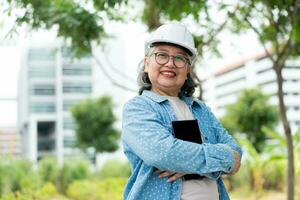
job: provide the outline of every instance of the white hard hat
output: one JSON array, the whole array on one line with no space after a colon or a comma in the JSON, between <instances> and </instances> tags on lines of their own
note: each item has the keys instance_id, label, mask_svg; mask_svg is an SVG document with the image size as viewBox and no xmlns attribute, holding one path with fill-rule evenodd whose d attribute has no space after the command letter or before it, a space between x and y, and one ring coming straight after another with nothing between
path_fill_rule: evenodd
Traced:
<instances>
[{"instance_id":1,"label":"white hard hat","mask_svg":"<svg viewBox=\"0 0 300 200\"><path fill-rule=\"evenodd\" d=\"M156 43L169 43L177 45L182 47L186 49L191 53L192 61L194 60L197 54L197 49L196 51L194 40L192 35L185 25L182 24L178 22L172 22L163 25L159 27L151 34L149 39L146 41L145 46L145 54L147 54L150 48Z\"/></svg>"}]
</instances>

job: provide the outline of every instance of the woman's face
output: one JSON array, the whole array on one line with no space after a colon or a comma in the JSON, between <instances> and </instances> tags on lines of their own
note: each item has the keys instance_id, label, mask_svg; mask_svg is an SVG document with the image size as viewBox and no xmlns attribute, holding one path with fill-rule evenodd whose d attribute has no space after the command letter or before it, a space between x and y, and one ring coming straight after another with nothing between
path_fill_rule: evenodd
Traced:
<instances>
[{"instance_id":1,"label":"woman's face","mask_svg":"<svg viewBox=\"0 0 300 200\"><path fill-rule=\"evenodd\" d=\"M145 58L144 62L145 66L145 72L147 72L152 85L151 91L155 92L161 95L177 96L186 79L189 72L189 65L187 62L183 68L181 59L187 59L183 61L188 61L188 54L182 49L174 46L164 45L160 45L155 47L151 54ZM157 62L163 63L162 60L166 61L168 56L170 56L168 61L164 64L160 64Z\"/></svg>"}]
</instances>

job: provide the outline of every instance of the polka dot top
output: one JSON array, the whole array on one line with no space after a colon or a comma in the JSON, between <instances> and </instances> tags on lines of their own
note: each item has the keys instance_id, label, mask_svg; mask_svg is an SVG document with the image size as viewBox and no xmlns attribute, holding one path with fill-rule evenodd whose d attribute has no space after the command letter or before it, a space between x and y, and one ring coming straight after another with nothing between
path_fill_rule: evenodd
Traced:
<instances>
[{"instance_id":1,"label":"polka dot top","mask_svg":"<svg viewBox=\"0 0 300 200\"><path fill-rule=\"evenodd\" d=\"M235 162L232 149L236 150L242 156L241 149L233 138L222 126L206 105L200 101L196 101L191 98L183 97L182 100L188 105L194 116L197 120L205 141L202 145L190 142L179 140L174 137L172 132L171 121L176 120L176 115L170 103L167 98L147 90L144 90L141 96L137 96L127 102L123 108L122 125L122 139L124 152L130 162L132 174L129 178L124 191L124 200L180 200L183 179L178 179L174 182L168 183L167 178L159 178L157 173L154 172L158 169L188 174L199 174L217 182L219 195L219 200L229 200L228 194L221 178L222 174L230 172Z\"/></svg>"}]
</instances>

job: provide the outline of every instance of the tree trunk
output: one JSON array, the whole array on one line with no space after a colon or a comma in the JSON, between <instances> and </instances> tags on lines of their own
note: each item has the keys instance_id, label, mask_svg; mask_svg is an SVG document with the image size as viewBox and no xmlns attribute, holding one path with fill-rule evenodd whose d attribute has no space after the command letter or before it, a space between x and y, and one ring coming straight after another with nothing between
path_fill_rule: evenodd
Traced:
<instances>
[{"instance_id":1,"label":"tree trunk","mask_svg":"<svg viewBox=\"0 0 300 200\"><path fill-rule=\"evenodd\" d=\"M284 130L287 142L288 156L288 167L287 172L288 176L287 181L288 179L287 191L288 189L288 194L287 199L290 200L294 200L294 178L295 180L294 173L294 159L293 144L291 130L290 125L287 118L286 109L284 101L283 86L283 79L282 75L283 63L282 65L274 63L273 68L275 70L277 79L278 92L277 94L279 102L280 115Z\"/></svg>"}]
</instances>

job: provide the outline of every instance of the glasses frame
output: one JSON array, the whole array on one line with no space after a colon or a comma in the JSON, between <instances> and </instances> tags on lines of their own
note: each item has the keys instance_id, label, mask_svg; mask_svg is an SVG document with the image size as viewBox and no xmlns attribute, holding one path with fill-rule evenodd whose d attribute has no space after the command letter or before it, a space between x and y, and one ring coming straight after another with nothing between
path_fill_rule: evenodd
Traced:
<instances>
[{"instance_id":1,"label":"glasses frame","mask_svg":"<svg viewBox=\"0 0 300 200\"><path fill-rule=\"evenodd\" d=\"M168 53L164 52L154 52L149 55L150 58L153 54L154 55L156 63L160 65L164 65L168 63L170 60L170 58L172 58L173 64L175 67L181 69L186 67L188 67L186 66L191 64L189 59L183 56L181 57L184 59L185 63L185 65L181 67L179 67L175 64L175 60L174 58L179 55L172 56L174 55L169 55ZM160 54L158 53L163 53L167 55L168 57L167 61L164 63L159 63L157 60L157 54Z\"/></svg>"}]
</instances>

